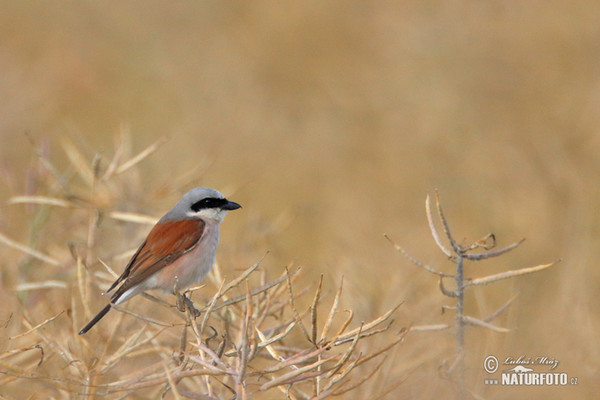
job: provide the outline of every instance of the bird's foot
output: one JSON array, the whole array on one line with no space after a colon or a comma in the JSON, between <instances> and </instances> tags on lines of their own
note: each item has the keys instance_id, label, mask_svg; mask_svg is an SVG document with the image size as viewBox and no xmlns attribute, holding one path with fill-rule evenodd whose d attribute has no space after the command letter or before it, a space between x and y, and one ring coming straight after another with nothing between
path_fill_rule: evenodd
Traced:
<instances>
[{"instance_id":1,"label":"bird's foot","mask_svg":"<svg viewBox=\"0 0 600 400\"><path fill-rule=\"evenodd\" d=\"M185 312L187 309L195 319L200 316L201 312L195 308L194 303L187 297L185 293L177 293L177 304L176 302L177 309L181 312Z\"/></svg>"}]
</instances>

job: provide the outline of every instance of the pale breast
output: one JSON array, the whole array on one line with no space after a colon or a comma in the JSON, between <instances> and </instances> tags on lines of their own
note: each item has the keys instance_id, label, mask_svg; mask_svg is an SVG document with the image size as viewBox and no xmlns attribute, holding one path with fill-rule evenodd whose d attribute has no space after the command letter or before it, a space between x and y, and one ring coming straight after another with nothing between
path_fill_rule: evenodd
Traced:
<instances>
[{"instance_id":1,"label":"pale breast","mask_svg":"<svg viewBox=\"0 0 600 400\"><path fill-rule=\"evenodd\" d=\"M149 279L147 289L160 288L168 292L172 293L174 289L179 291L199 283L203 280L213 267L215 260L217 247L219 239L219 225L208 223L205 228L205 232L196 246L191 250L176 260L176 261L160 270Z\"/></svg>"}]
</instances>

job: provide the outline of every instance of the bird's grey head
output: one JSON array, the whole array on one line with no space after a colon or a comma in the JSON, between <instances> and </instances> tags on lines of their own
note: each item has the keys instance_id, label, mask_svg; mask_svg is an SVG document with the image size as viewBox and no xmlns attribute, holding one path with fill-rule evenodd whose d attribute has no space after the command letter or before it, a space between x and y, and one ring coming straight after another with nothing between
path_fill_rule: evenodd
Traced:
<instances>
[{"instance_id":1,"label":"bird's grey head","mask_svg":"<svg viewBox=\"0 0 600 400\"><path fill-rule=\"evenodd\" d=\"M170 211L165 214L161 220L175 220L187 218L199 218L213 220L221 223L227 212L242 207L237 203L227 200L221 193L214 189L205 187L198 187L187 192L175 205Z\"/></svg>"}]
</instances>

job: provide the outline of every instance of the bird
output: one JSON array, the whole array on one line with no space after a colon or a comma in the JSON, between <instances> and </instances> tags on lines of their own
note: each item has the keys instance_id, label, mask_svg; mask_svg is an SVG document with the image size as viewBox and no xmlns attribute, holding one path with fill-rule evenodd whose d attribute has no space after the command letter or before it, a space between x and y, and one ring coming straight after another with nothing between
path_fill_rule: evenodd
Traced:
<instances>
[{"instance_id":1,"label":"bird","mask_svg":"<svg viewBox=\"0 0 600 400\"><path fill-rule=\"evenodd\" d=\"M223 221L227 212L241 208L240 204L228 200L217 190L206 187L197 187L187 192L154 226L126 266L124 271L109 288L105 293L109 293L116 288L107 305L86 325L80 330L79 335L85 334L108 313L113 306L118 305L147 290L158 289L181 296L180 291L202 281L211 269L215 261L217 247L220 236L220 225ZM184 295L184 300L191 302Z\"/></svg>"}]
</instances>

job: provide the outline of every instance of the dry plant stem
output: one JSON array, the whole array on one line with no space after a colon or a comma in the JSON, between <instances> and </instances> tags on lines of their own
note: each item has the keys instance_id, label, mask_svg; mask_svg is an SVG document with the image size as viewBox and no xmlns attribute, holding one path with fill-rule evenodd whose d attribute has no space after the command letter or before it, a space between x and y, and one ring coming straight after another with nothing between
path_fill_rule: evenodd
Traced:
<instances>
[{"instance_id":1,"label":"dry plant stem","mask_svg":"<svg viewBox=\"0 0 600 400\"><path fill-rule=\"evenodd\" d=\"M225 282L225 280L223 279L217 291L209 304L208 308L204 314L200 328L198 333L196 336L198 341L200 341L206 325L208 319L212 313L213 309L222 293ZM214 393L211 381L211 377L207 375L203 377L204 382L207 388L208 394L209 396L213 396ZM200 358L205 362L205 353L200 351ZM194 320L193 322L194 332L196 332L197 325L196 325ZM183 329L187 331L187 327Z\"/></svg>"},{"instance_id":2,"label":"dry plant stem","mask_svg":"<svg viewBox=\"0 0 600 400\"><path fill-rule=\"evenodd\" d=\"M293 278L300 272L300 267L290 274L289 273L277 279L262 286L262 287L251 290L251 296L254 296L260 293L262 293L281 283L286 280L289 280ZM216 306L214 306L213 311L216 311L229 306L235 304L245 301L246 297L244 294L239 296L235 297L221 303ZM209 307L204 307L199 309L199 311L203 312Z\"/></svg>"},{"instance_id":3,"label":"dry plant stem","mask_svg":"<svg viewBox=\"0 0 600 400\"><path fill-rule=\"evenodd\" d=\"M463 316L463 321L464 325L467 325L478 326L486 328L496 332L505 333L510 331L510 329L499 327L484 321L484 320L477 319L466 315Z\"/></svg>"},{"instance_id":4,"label":"dry plant stem","mask_svg":"<svg viewBox=\"0 0 600 400\"><path fill-rule=\"evenodd\" d=\"M40 260L55 266L61 266L60 262L47 255L33 249L26 245L17 242L0 233L0 242L10 247L20 251L27 254L32 257Z\"/></svg>"},{"instance_id":5,"label":"dry plant stem","mask_svg":"<svg viewBox=\"0 0 600 400\"><path fill-rule=\"evenodd\" d=\"M182 398L181 397L178 390L177 389L176 384L166 364L162 364L167 377L169 385L173 393L174 397L176 400L180 400Z\"/></svg>"},{"instance_id":6,"label":"dry plant stem","mask_svg":"<svg viewBox=\"0 0 600 400\"><path fill-rule=\"evenodd\" d=\"M164 137L163 137L142 151L132 158L121 165L115 170L115 174L121 174L135 166L154 152L163 144L168 140Z\"/></svg>"},{"instance_id":7,"label":"dry plant stem","mask_svg":"<svg viewBox=\"0 0 600 400\"><path fill-rule=\"evenodd\" d=\"M263 391L278 385L284 384L294 378L305 372L310 371L325 363L331 360L327 358L294 370L290 372L272 380L269 382L262 385L261 388Z\"/></svg>"},{"instance_id":8,"label":"dry plant stem","mask_svg":"<svg viewBox=\"0 0 600 400\"><path fill-rule=\"evenodd\" d=\"M66 282L54 280L48 280L43 282L30 282L17 284L14 288L15 292L25 291L29 291L54 288L65 289L69 288Z\"/></svg>"},{"instance_id":9,"label":"dry plant stem","mask_svg":"<svg viewBox=\"0 0 600 400\"><path fill-rule=\"evenodd\" d=\"M460 253L463 251L451 235L449 226L444 216L440 201L439 194L437 190L435 190L436 202L436 207L438 212L438 216L442 224L443 230L446 236L449 241L452 248L455 253ZM434 226L433 228L434 232L436 230Z\"/></svg>"},{"instance_id":10,"label":"dry plant stem","mask_svg":"<svg viewBox=\"0 0 600 400\"><path fill-rule=\"evenodd\" d=\"M359 354L359 355L355 360L350 363L347 368L346 368L337 376L332 378L328 383L322 391L327 392L334 385L341 381L357 366L359 361L360 361L362 354ZM385 361L385 357L384 360L382 361ZM318 392L317 395L319 394Z\"/></svg>"},{"instance_id":11,"label":"dry plant stem","mask_svg":"<svg viewBox=\"0 0 600 400\"><path fill-rule=\"evenodd\" d=\"M362 331L364 326L364 322L360 327L355 336L350 347L349 348L340 360L334 367L334 369L327 374L328 379L329 378L339 371L349 358L352 353L356 347L357 343L361 336Z\"/></svg>"},{"instance_id":12,"label":"dry plant stem","mask_svg":"<svg viewBox=\"0 0 600 400\"><path fill-rule=\"evenodd\" d=\"M64 152L74 168L75 172L77 173L87 186L91 186L93 179L93 173L92 169L88 164L86 158L73 142L66 138L63 138L61 142Z\"/></svg>"},{"instance_id":13,"label":"dry plant stem","mask_svg":"<svg viewBox=\"0 0 600 400\"><path fill-rule=\"evenodd\" d=\"M463 317L464 311L464 273L462 253L458 253L458 257L456 263L456 286L457 300L455 312L456 328L457 326L456 337L458 349L459 367L458 379L459 398L464 399L464 370L465 348L465 322Z\"/></svg>"},{"instance_id":14,"label":"dry plant stem","mask_svg":"<svg viewBox=\"0 0 600 400\"><path fill-rule=\"evenodd\" d=\"M9 341L28 335L28 334L33 332L47 324L53 321L65 312L65 310L62 310L56 315L46 320L39 324L24 332L14 336L8 338Z\"/></svg>"},{"instance_id":15,"label":"dry plant stem","mask_svg":"<svg viewBox=\"0 0 600 400\"><path fill-rule=\"evenodd\" d=\"M429 195L425 202L426 213L431 233L437 246L455 265L455 274L451 275L440 272L409 255L406 251L392 241L388 236L384 235L396 249L413 263L430 273L439 276L439 288L442 294L448 297L456 299L456 305L452 307L446 306L442 310L451 309L455 311L455 334L457 345L457 354L455 362L449 371L457 370L457 394L459 399L465 398L467 391L464 378L465 370L465 330L467 325L482 327L497 332L508 332L508 329L489 323L506 310L515 297L510 300L493 314L483 319L475 318L464 314L465 304L465 289L470 286L483 285L522 275L541 271L553 265L554 263L508 271L475 279L465 277L464 260L479 261L502 255L514 249L523 243L524 239L497 250L493 250L496 244L495 234L488 234L483 238L469 245L460 245L453 237L442 208L438 193L436 189L435 194L437 216L441 224L443 233L451 248L444 246L444 241L435 224ZM441 324L437 325L414 326L404 331L405 335L409 331L440 330L448 329L450 325ZM449 290L444 285L444 277L452 277L455 281L456 290ZM470 251L484 248L485 252L471 254Z\"/></svg>"},{"instance_id":16,"label":"dry plant stem","mask_svg":"<svg viewBox=\"0 0 600 400\"><path fill-rule=\"evenodd\" d=\"M86 319L92 315L89 305L89 298L88 284L85 282L88 281L87 276L86 269L80 256L81 255L77 254L76 264L77 268L78 290L84 307Z\"/></svg>"},{"instance_id":17,"label":"dry plant stem","mask_svg":"<svg viewBox=\"0 0 600 400\"><path fill-rule=\"evenodd\" d=\"M297 322L305 336L308 341L311 342L311 337L303 323L299 313L294 303L294 296L292 287L292 283L289 272L286 267L289 297L289 303L296 317Z\"/></svg>"},{"instance_id":18,"label":"dry plant stem","mask_svg":"<svg viewBox=\"0 0 600 400\"><path fill-rule=\"evenodd\" d=\"M501 314L506 310L507 310L510 305L518 296L518 294L515 294L514 296L510 298L507 302L494 313L487 317L482 320L489 323L491 321Z\"/></svg>"},{"instance_id":19,"label":"dry plant stem","mask_svg":"<svg viewBox=\"0 0 600 400\"><path fill-rule=\"evenodd\" d=\"M317 346L317 316L318 304L320 297L322 288L323 278L323 274L321 274L318 286L310 308L311 312L311 324L312 328L311 337L311 342Z\"/></svg>"},{"instance_id":20,"label":"dry plant stem","mask_svg":"<svg viewBox=\"0 0 600 400\"><path fill-rule=\"evenodd\" d=\"M343 311L348 313L348 316L341 326L338 331L334 336L334 337L338 337L345 331L352 321L354 316L353 310L347 309Z\"/></svg>"},{"instance_id":21,"label":"dry plant stem","mask_svg":"<svg viewBox=\"0 0 600 400\"><path fill-rule=\"evenodd\" d=\"M332 393L333 396L338 396L346 393L357 388L358 387L368 380L377 373L385 361L385 357L381 362L366 375L359 380L349 385L346 385L340 389L337 390Z\"/></svg>"},{"instance_id":22,"label":"dry plant stem","mask_svg":"<svg viewBox=\"0 0 600 400\"><path fill-rule=\"evenodd\" d=\"M285 337L289 334L296 324L295 320L293 321L289 321L289 324L283 332L269 339L267 339L261 331L255 328L257 334L261 340L257 345L257 349L267 348L272 350L271 344L281 341ZM232 350L224 354L227 356L234 356L237 352L236 350ZM271 354L276 360L278 356Z\"/></svg>"},{"instance_id":23,"label":"dry plant stem","mask_svg":"<svg viewBox=\"0 0 600 400\"><path fill-rule=\"evenodd\" d=\"M119 138L115 142L115 148L113 156L105 171L104 175L102 177L102 181L107 181L111 178L115 171L122 155L123 151L123 147L122 143L123 141L123 137L122 132Z\"/></svg>"},{"instance_id":24,"label":"dry plant stem","mask_svg":"<svg viewBox=\"0 0 600 400\"><path fill-rule=\"evenodd\" d=\"M173 327L182 324L176 324L163 322L158 320L143 316L139 314L133 312L122 307L118 306L112 306L112 309L116 310L123 313L133 316L136 318L149 323L165 327Z\"/></svg>"},{"instance_id":25,"label":"dry plant stem","mask_svg":"<svg viewBox=\"0 0 600 400\"><path fill-rule=\"evenodd\" d=\"M402 378L397 380L397 381L385 388L380 392L375 395L372 400L378 400L383 398L388 394L390 393L403 383L406 379L407 378Z\"/></svg>"},{"instance_id":26,"label":"dry plant stem","mask_svg":"<svg viewBox=\"0 0 600 400\"><path fill-rule=\"evenodd\" d=\"M488 276L480 278L471 279L468 283L468 286L485 285L498 281L522 275L537 272L545 269L550 267L556 263L549 263L531 267L529 267L516 270L512 270Z\"/></svg>"},{"instance_id":27,"label":"dry plant stem","mask_svg":"<svg viewBox=\"0 0 600 400\"><path fill-rule=\"evenodd\" d=\"M76 206L69 201L54 197L44 196L14 196L9 198L7 202L8 205L19 204L29 204L48 205L61 207L66 208L72 208Z\"/></svg>"},{"instance_id":28,"label":"dry plant stem","mask_svg":"<svg viewBox=\"0 0 600 400\"><path fill-rule=\"evenodd\" d=\"M385 353L397 345L403 342L405 338L409 331L408 329L402 333L392 342L380 349L372 352L371 354L364 357L360 359L357 365L360 365L369 361Z\"/></svg>"},{"instance_id":29,"label":"dry plant stem","mask_svg":"<svg viewBox=\"0 0 600 400\"><path fill-rule=\"evenodd\" d=\"M388 320L392 315L404 302L401 302L383 315L370 322L365 324L360 327L353 330L344 334L343 335L341 331L332 341L332 345L338 345L345 342L349 339L353 338L357 331L361 330L362 332L361 338L365 336L369 330Z\"/></svg>"},{"instance_id":30,"label":"dry plant stem","mask_svg":"<svg viewBox=\"0 0 600 400\"><path fill-rule=\"evenodd\" d=\"M165 383L166 379L165 372L158 374L154 374L146 379L138 379L134 380L120 381L115 385L110 385L107 389L97 392L98 395L104 395L121 392L130 392L159 385ZM198 369L184 371L172 372L172 379L179 379L189 377L208 375L216 376L223 375L223 372L219 371L212 371L205 369L200 370Z\"/></svg>"},{"instance_id":31,"label":"dry plant stem","mask_svg":"<svg viewBox=\"0 0 600 400\"><path fill-rule=\"evenodd\" d=\"M454 298L458 297L458 291L452 291L445 288L443 281L443 277L440 276L439 283L439 288L442 293L443 294L448 297L454 297ZM456 309L456 307L451 307L451 309Z\"/></svg>"},{"instance_id":32,"label":"dry plant stem","mask_svg":"<svg viewBox=\"0 0 600 400\"><path fill-rule=\"evenodd\" d=\"M314 358L328 349L324 348L325 347L314 350L308 349L298 352L287 359L282 360L281 362L273 366L267 368L263 371L269 373L275 372L288 367L292 367L297 364L301 364L312 358Z\"/></svg>"},{"instance_id":33,"label":"dry plant stem","mask_svg":"<svg viewBox=\"0 0 600 400\"><path fill-rule=\"evenodd\" d=\"M0 355L0 360L11 357L11 356L32 350L36 349L40 351L40 358L36 365L38 366L42 364L44 360L44 350L41 345L37 344L30 347L12 350L6 351L4 354ZM6 368L9 364L0 361L0 365L2 365ZM19 368L14 367L10 369L16 370L20 370Z\"/></svg>"},{"instance_id":34,"label":"dry plant stem","mask_svg":"<svg viewBox=\"0 0 600 400\"><path fill-rule=\"evenodd\" d=\"M429 226L433 236L434 240L443 253L448 257L452 257L452 253L444 246L440 236L439 235L436 228L435 229L435 224L431 210L430 201L430 197L431 196L427 195L426 200L426 213L428 220ZM437 191L436 193L436 199L437 197Z\"/></svg>"},{"instance_id":35,"label":"dry plant stem","mask_svg":"<svg viewBox=\"0 0 600 400\"><path fill-rule=\"evenodd\" d=\"M223 279L217 291L210 302L204 314L198 335L200 337L201 337L204 331L207 322L218 300L222 294L223 292L223 288L225 281L224 279Z\"/></svg>"},{"instance_id":36,"label":"dry plant stem","mask_svg":"<svg viewBox=\"0 0 600 400\"><path fill-rule=\"evenodd\" d=\"M392 240L387 234L382 235L395 247L397 251L404 255L410 261L416 265L424 269L428 272L437 275L441 277L453 277L453 275L447 274L437 271L428 265L413 257L409 254L400 246L394 242Z\"/></svg>"},{"instance_id":37,"label":"dry plant stem","mask_svg":"<svg viewBox=\"0 0 600 400\"><path fill-rule=\"evenodd\" d=\"M339 305L339 301L342 293L343 287L343 282L344 278L342 275L341 281L335 296L334 301L329 314L326 322L323 329L320 340L319 339L319 344L322 344L327 338L330 329L333 323L333 320L337 311Z\"/></svg>"},{"instance_id":38,"label":"dry plant stem","mask_svg":"<svg viewBox=\"0 0 600 400\"><path fill-rule=\"evenodd\" d=\"M250 318L252 314L252 302L248 283L246 280L246 316L243 322L243 327L240 333L241 338L239 347L241 354L239 358L239 366L237 380L238 390L238 394L242 400L246 400L246 383L245 376L248 364L249 348L248 328L250 323Z\"/></svg>"},{"instance_id":39,"label":"dry plant stem","mask_svg":"<svg viewBox=\"0 0 600 400\"><path fill-rule=\"evenodd\" d=\"M451 325L445 324L437 324L433 325L422 325L414 326L409 329L411 331L429 331L444 330L450 328Z\"/></svg>"}]
</instances>

